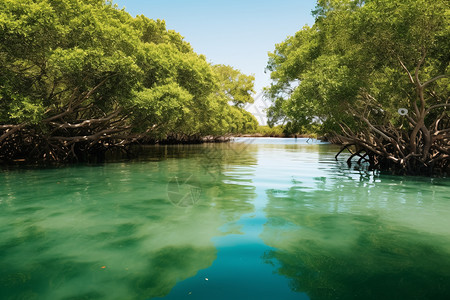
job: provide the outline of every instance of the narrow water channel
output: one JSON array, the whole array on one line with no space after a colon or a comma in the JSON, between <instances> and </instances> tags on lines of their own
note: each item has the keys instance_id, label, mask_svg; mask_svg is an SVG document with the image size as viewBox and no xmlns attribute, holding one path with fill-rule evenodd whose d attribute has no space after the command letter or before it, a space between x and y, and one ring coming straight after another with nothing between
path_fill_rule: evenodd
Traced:
<instances>
[{"instance_id":1,"label":"narrow water channel","mask_svg":"<svg viewBox=\"0 0 450 300\"><path fill-rule=\"evenodd\" d=\"M450 299L450 180L443 178L398 177L348 169L344 161L335 161L336 146L303 139L241 139L234 143L186 146L149 146L145 154L137 160L54 168L17 168L0 170L0 299L356 299Z\"/></svg>"}]
</instances>

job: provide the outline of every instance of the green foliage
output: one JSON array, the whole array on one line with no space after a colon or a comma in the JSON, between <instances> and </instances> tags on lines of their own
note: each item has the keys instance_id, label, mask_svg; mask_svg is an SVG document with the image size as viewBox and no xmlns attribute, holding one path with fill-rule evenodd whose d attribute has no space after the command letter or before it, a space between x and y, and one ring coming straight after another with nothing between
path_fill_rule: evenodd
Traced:
<instances>
[{"instance_id":1,"label":"green foliage","mask_svg":"<svg viewBox=\"0 0 450 300\"><path fill-rule=\"evenodd\" d=\"M187 91L175 83L169 83L171 84L162 85L149 89L145 89L137 94L133 99L131 109L133 113L133 128L139 132L145 131L146 129L150 128L156 124L164 124L164 129L165 133L176 130L183 122L186 117L190 112L190 107L192 106L193 96Z\"/></svg>"},{"instance_id":2,"label":"green foliage","mask_svg":"<svg viewBox=\"0 0 450 300\"><path fill-rule=\"evenodd\" d=\"M232 127L231 133L246 133L253 132L258 127L258 123L253 115L242 108L238 107L231 107L227 117L227 121Z\"/></svg>"},{"instance_id":3,"label":"green foliage","mask_svg":"<svg viewBox=\"0 0 450 300\"><path fill-rule=\"evenodd\" d=\"M269 125L264 126L260 125L254 131L248 132L256 136L271 137L318 137L315 133L310 131L306 128L302 126L298 126L298 124L290 122L288 122L284 125L268 126Z\"/></svg>"},{"instance_id":4,"label":"green foliage","mask_svg":"<svg viewBox=\"0 0 450 300\"><path fill-rule=\"evenodd\" d=\"M259 134L266 137L283 137L285 136L283 128L283 126L276 126L272 127L268 126L258 126L258 127L255 133Z\"/></svg>"},{"instance_id":5,"label":"green foliage","mask_svg":"<svg viewBox=\"0 0 450 300\"><path fill-rule=\"evenodd\" d=\"M253 83L255 79L254 76L248 76L233 68L229 66L223 65L216 65L213 66L215 74L218 77L221 91L224 93L224 97L238 107L243 107L245 104L254 102L254 100L250 94L255 93Z\"/></svg>"},{"instance_id":6,"label":"green foliage","mask_svg":"<svg viewBox=\"0 0 450 300\"><path fill-rule=\"evenodd\" d=\"M131 27L118 21L114 8L99 1L90 1L86 4L76 1L14 1L9 0L1 3L0 32L1 45L0 51L2 59L1 70L4 75L1 79L2 115L13 117L15 99L23 100L36 106L43 106L45 109L23 109L19 121L29 121L41 119L54 113L53 109L65 106L73 94L80 95L90 90L107 78L112 79L101 89L105 94L94 95L90 101L97 102L104 108L131 95L132 90L136 87L141 71L137 65L133 54L137 40L133 36ZM2 122L15 122L7 119Z\"/></svg>"},{"instance_id":7,"label":"green foliage","mask_svg":"<svg viewBox=\"0 0 450 300\"><path fill-rule=\"evenodd\" d=\"M15 125L34 130L37 135L51 132L55 139L64 137L64 145L80 140L86 140L85 136L95 136L94 143L99 140L97 133L106 132L101 139L111 138L122 139L129 137L138 138L163 139L173 134L199 137L207 135L219 135L253 130L257 125L255 118L242 109L243 105L253 101L252 97L254 77L245 75L229 66L211 66L203 55L198 55L179 33L167 29L163 20L151 20L142 15L134 18L108 1L98 0L79 1L69 0L5 0L0 2L0 124L6 124L3 128L11 128ZM0 139L6 138L11 134L4 130L0 134ZM109 132L120 133L121 138L112 136Z\"/></svg>"},{"instance_id":8,"label":"green foliage","mask_svg":"<svg viewBox=\"0 0 450 300\"><path fill-rule=\"evenodd\" d=\"M376 124L392 123L399 125L403 122L397 115L398 108L405 107L413 111L416 92L400 62L404 64L413 74L422 56L426 54L426 59L420 69L420 77L423 82L441 74L448 74L450 27L448 21L449 10L447 1L408 0L404 1L382 0L359 1L347 0L320 0L315 11L316 23L311 27L306 27L276 46L274 52L270 53L268 66L273 82L267 91L274 103L268 112L269 123L290 122L295 127L303 127L321 132L340 132L339 124L345 124L357 131L360 125L352 119L354 114L368 117ZM443 79L432 84L432 89L425 99L429 105L439 103L448 98L448 79Z\"/></svg>"}]
</instances>

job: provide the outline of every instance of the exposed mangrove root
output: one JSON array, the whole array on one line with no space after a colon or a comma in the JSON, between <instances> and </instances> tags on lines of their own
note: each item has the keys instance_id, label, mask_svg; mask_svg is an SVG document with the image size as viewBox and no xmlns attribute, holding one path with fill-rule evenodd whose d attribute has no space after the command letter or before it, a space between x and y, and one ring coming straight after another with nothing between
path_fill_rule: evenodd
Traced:
<instances>
[{"instance_id":1,"label":"exposed mangrove root","mask_svg":"<svg viewBox=\"0 0 450 300\"><path fill-rule=\"evenodd\" d=\"M357 162L367 161L372 169L389 171L395 174L414 175L439 175L444 176L449 175L450 149L450 106L449 99L440 98L432 89L432 83L448 75L440 75L423 82L419 79L419 73L427 55L424 49L421 58L416 65L414 73L410 72L404 63L398 58L400 64L407 75L410 83L414 86L415 96L409 99L411 111L400 109L402 118L396 126L392 122L393 118L380 106L380 102L366 91L361 91L360 107L364 107L364 111L357 111L352 107L347 107L358 123L360 130L356 133L345 124L340 124L342 132L332 138L343 143L343 147L336 157L351 145L356 148L356 152L351 155L347 162L352 165L352 158L356 156L361 157ZM432 101L431 105L425 102Z\"/></svg>"},{"instance_id":2,"label":"exposed mangrove root","mask_svg":"<svg viewBox=\"0 0 450 300\"><path fill-rule=\"evenodd\" d=\"M335 159L338 160L339 155L345 150L348 150L352 155L353 153L353 152L350 148L350 147L356 145L354 144L343 144L343 145L339 152L335 155Z\"/></svg>"},{"instance_id":3,"label":"exposed mangrove root","mask_svg":"<svg viewBox=\"0 0 450 300\"><path fill-rule=\"evenodd\" d=\"M344 150L348 150L351 154L347 161L348 165L367 163L369 164L369 169L385 171L401 175L421 175L430 176L434 175L445 176L450 175L450 130L448 130L450 123L449 117L439 120L438 125L431 129L422 129L417 132L413 130L406 132L403 130L397 130L392 126L374 126L369 128L373 129L357 134L351 134L347 131L344 131L346 135L339 135L339 139L346 142L336 156L336 160L342 154ZM355 157L359 157L358 161L353 160ZM411 138L416 139L411 143ZM429 133L429 137L425 136Z\"/></svg>"}]
</instances>

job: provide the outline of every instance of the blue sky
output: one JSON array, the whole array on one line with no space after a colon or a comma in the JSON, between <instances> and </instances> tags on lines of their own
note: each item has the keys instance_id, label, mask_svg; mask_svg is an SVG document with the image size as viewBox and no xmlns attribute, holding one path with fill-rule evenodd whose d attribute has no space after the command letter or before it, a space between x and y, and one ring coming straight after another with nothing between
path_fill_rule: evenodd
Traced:
<instances>
[{"instance_id":1,"label":"blue sky","mask_svg":"<svg viewBox=\"0 0 450 300\"><path fill-rule=\"evenodd\" d=\"M114 0L120 8L124 8L133 16L142 14L153 19L164 19L168 29L173 29L185 37L197 53L206 55L207 60L215 64L226 64L238 69L247 74L255 74L255 87L258 92L270 83L269 74L263 74L268 59L267 52L273 51L275 44L283 41L287 36L292 35L306 24L311 25L315 22L310 12L315 8L315 0L227 0L209 0Z\"/></svg>"}]
</instances>

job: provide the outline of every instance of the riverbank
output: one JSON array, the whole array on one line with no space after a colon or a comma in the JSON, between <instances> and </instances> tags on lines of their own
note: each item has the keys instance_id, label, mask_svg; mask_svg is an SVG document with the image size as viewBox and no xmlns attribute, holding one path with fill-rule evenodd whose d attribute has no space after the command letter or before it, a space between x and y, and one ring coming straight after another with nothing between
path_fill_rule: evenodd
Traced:
<instances>
[{"instance_id":1,"label":"riverbank","mask_svg":"<svg viewBox=\"0 0 450 300\"><path fill-rule=\"evenodd\" d=\"M265 137L284 138L317 138L317 136L312 134L297 134L291 135L293 134L288 135L282 134L272 134L254 133L250 133L252 134L247 134L233 135L236 137L252 137L256 138L261 137Z\"/></svg>"}]
</instances>

